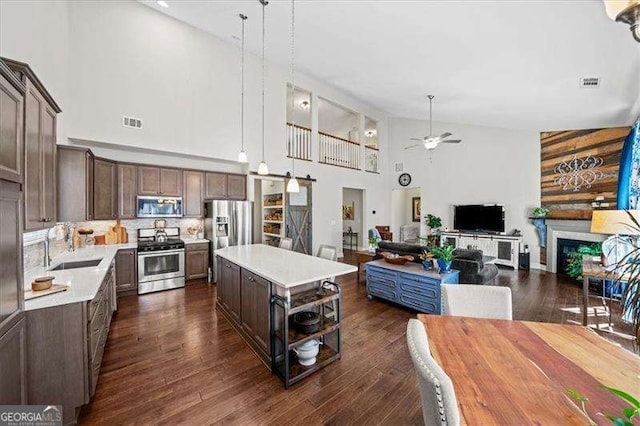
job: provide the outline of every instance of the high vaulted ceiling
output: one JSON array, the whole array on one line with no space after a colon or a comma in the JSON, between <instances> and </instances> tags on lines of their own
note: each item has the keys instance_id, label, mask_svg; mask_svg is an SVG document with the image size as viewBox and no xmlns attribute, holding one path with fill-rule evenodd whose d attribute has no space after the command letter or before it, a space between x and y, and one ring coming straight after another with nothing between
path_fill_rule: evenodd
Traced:
<instances>
[{"instance_id":1,"label":"high vaulted ceiling","mask_svg":"<svg viewBox=\"0 0 640 426\"><path fill-rule=\"evenodd\" d=\"M600 0L583 1L325 1L297 0L296 5L296 63L299 70L336 87L394 116L424 119L428 113L425 94L434 94L434 120L511 128L546 130L607 127L631 124L640 113L640 44L634 41L627 25L610 21ZM257 0L237 1L167 1L169 8L159 7L155 1L142 1L148 6L235 44L240 31L238 13L247 14L247 48L259 55L261 44L261 6ZM284 66L288 65L290 49L290 2L274 0L267 6L266 59ZM596 89L579 88L579 77L599 77L602 85Z\"/></svg>"}]
</instances>

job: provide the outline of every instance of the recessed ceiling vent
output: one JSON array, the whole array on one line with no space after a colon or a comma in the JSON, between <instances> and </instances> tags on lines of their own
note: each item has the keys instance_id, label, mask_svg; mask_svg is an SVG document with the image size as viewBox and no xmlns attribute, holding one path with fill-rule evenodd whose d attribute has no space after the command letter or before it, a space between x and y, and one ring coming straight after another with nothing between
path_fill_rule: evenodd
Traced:
<instances>
[{"instance_id":1,"label":"recessed ceiling vent","mask_svg":"<svg viewBox=\"0 0 640 426\"><path fill-rule=\"evenodd\" d=\"M579 79L579 86L582 88L598 88L600 85L600 78L598 77L584 77Z\"/></svg>"},{"instance_id":2,"label":"recessed ceiling vent","mask_svg":"<svg viewBox=\"0 0 640 426\"><path fill-rule=\"evenodd\" d=\"M125 127L137 129L141 129L142 127L142 120L136 118L124 116L123 115L122 124Z\"/></svg>"},{"instance_id":3,"label":"recessed ceiling vent","mask_svg":"<svg viewBox=\"0 0 640 426\"><path fill-rule=\"evenodd\" d=\"M402 172L403 170L403 163L395 163L395 171L398 172Z\"/></svg>"}]
</instances>

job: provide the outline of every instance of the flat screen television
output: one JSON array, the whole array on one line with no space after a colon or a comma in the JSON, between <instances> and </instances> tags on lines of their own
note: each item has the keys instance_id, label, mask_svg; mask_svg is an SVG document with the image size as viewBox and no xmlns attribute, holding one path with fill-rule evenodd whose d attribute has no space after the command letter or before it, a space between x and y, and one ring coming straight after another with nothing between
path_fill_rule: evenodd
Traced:
<instances>
[{"instance_id":1,"label":"flat screen television","mask_svg":"<svg viewBox=\"0 0 640 426\"><path fill-rule=\"evenodd\" d=\"M505 232L504 213L504 207L501 205L460 205L455 206L454 219L454 228L459 231L465 231L499 233Z\"/></svg>"}]
</instances>

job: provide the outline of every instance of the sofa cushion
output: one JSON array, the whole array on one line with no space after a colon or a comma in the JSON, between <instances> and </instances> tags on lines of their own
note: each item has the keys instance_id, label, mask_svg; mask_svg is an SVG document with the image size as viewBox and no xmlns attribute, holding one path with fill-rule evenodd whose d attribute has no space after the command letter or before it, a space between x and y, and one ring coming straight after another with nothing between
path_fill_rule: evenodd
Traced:
<instances>
[{"instance_id":1,"label":"sofa cushion","mask_svg":"<svg viewBox=\"0 0 640 426\"><path fill-rule=\"evenodd\" d=\"M454 253L454 258L457 259L469 260L477 262L480 270L484 267L483 258L483 253L481 250L463 249L456 249Z\"/></svg>"},{"instance_id":2,"label":"sofa cushion","mask_svg":"<svg viewBox=\"0 0 640 426\"><path fill-rule=\"evenodd\" d=\"M378 259L381 257L379 253L382 252L390 252L395 253L401 255L410 255L414 256L414 262L418 263L422 262L419 256L423 251L429 249L425 246L390 242L386 241L383 241L379 243L375 258Z\"/></svg>"}]
</instances>

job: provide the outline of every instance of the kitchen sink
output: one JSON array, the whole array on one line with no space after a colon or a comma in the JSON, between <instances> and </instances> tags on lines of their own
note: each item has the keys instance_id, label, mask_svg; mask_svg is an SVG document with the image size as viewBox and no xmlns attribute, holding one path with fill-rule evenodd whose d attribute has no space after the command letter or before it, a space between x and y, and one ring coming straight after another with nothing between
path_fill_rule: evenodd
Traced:
<instances>
[{"instance_id":1,"label":"kitchen sink","mask_svg":"<svg viewBox=\"0 0 640 426\"><path fill-rule=\"evenodd\" d=\"M77 261L65 262L61 263L50 269L50 271L66 270L73 269L85 268L98 266L102 260L102 258L98 258L100 259L95 259L83 261Z\"/></svg>"}]
</instances>

